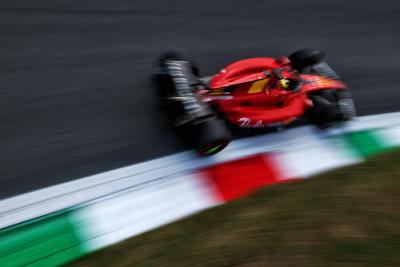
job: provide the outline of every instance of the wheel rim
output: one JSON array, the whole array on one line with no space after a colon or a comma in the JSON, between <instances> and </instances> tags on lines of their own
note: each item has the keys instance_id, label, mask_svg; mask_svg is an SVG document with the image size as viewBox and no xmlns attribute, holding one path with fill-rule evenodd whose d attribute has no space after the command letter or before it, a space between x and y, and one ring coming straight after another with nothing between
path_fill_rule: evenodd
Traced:
<instances>
[{"instance_id":1,"label":"wheel rim","mask_svg":"<svg viewBox=\"0 0 400 267\"><path fill-rule=\"evenodd\" d=\"M205 154L212 154L212 153L217 151L222 145L223 144L219 144L219 145L212 147L205 151Z\"/></svg>"},{"instance_id":2,"label":"wheel rim","mask_svg":"<svg viewBox=\"0 0 400 267\"><path fill-rule=\"evenodd\" d=\"M230 141L224 140L219 140L221 141L214 142L210 144L199 150L200 154L209 155L215 154L216 153L220 151L224 148L226 147L229 142Z\"/></svg>"}]
</instances>

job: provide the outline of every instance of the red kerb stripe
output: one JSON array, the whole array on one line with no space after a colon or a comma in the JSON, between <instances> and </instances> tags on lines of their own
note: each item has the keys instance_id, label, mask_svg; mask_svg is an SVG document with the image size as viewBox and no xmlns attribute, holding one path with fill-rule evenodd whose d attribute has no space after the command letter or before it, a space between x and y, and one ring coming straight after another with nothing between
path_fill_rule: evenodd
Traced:
<instances>
[{"instance_id":1,"label":"red kerb stripe","mask_svg":"<svg viewBox=\"0 0 400 267\"><path fill-rule=\"evenodd\" d=\"M228 201L248 195L261 187L272 184L278 183L280 178L284 178L279 173L279 169L274 160L273 155L259 154L246 158L240 159L209 167L204 170L206 175L215 186L219 192L222 199Z\"/></svg>"}]
</instances>

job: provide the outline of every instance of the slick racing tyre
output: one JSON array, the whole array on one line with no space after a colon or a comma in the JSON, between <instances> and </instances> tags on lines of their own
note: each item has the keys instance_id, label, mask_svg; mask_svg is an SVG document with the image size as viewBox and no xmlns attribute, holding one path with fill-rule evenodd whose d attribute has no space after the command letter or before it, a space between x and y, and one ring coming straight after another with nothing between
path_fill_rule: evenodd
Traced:
<instances>
[{"instance_id":1,"label":"slick racing tyre","mask_svg":"<svg viewBox=\"0 0 400 267\"><path fill-rule=\"evenodd\" d=\"M292 67L296 69L297 71L302 72L305 68L316 64L321 62L325 55L325 53L320 50L319 50L312 48L306 48L297 51L293 53L288 57L291 63Z\"/></svg>"},{"instance_id":2,"label":"slick racing tyre","mask_svg":"<svg viewBox=\"0 0 400 267\"><path fill-rule=\"evenodd\" d=\"M208 156L217 153L222 150L230 143L231 139L230 133L228 129L223 121L219 119L211 119L213 120L208 120L197 125L193 125L194 137L194 146L196 150L200 155L204 156Z\"/></svg>"},{"instance_id":3,"label":"slick racing tyre","mask_svg":"<svg viewBox=\"0 0 400 267\"><path fill-rule=\"evenodd\" d=\"M299 50L295 52L288 57L291 62L292 67L301 73L306 74L315 74L323 76L328 78L333 79L339 80L340 78L337 74L327 63L323 61L325 54L324 52L316 49L310 48Z\"/></svg>"},{"instance_id":4,"label":"slick racing tyre","mask_svg":"<svg viewBox=\"0 0 400 267\"><path fill-rule=\"evenodd\" d=\"M330 89L326 90L320 91L314 93L309 96L313 102L313 106L310 111L310 122L322 129L337 125L337 124L342 122L347 121L355 117L355 111L354 104L351 97L349 92L345 90L339 90Z\"/></svg>"}]
</instances>

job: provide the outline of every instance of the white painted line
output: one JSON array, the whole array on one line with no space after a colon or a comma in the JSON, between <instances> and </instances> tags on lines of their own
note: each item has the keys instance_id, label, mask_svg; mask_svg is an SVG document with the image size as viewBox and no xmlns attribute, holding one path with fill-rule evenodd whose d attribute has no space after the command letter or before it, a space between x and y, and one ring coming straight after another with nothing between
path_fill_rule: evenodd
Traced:
<instances>
[{"instance_id":1,"label":"white painted line","mask_svg":"<svg viewBox=\"0 0 400 267\"><path fill-rule=\"evenodd\" d=\"M211 165L259 153L284 150L288 148L295 150L300 149L302 145L312 141L315 136L323 137L349 131L362 130L373 128L386 127L394 125L400 125L400 112L398 112L357 118L343 127L330 131L322 132L311 126L307 126L290 129L282 132L263 135L236 140L223 151L211 157L202 158L190 151L180 153L98 174L13 197L0 201L0 229L18 223L62 209L82 204L112 194L118 194L156 182L161 179L166 179L175 175L183 175Z\"/></svg>"},{"instance_id":2,"label":"white painted line","mask_svg":"<svg viewBox=\"0 0 400 267\"><path fill-rule=\"evenodd\" d=\"M347 131L357 131L370 129L375 128L380 128L391 127L396 125L400 125L400 112L394 112L392 113L387 113L367 116L359 117L356 118L352 121L346 124L342 130Z\"/></svg>"},{"instance_id":3,"label":"white painted line","mask_svg":"<svg viewBox=\"0 0 400 267\"><path fill-rule=\"evenodd\" d=\"M204 167L258 153L263 153L267 151L272 151L284 146L293 146L302 143L305 135L311 131L311 127L303 127L301 128L291 129L285 132L243 139L234 142L224 151L211 157L204 158L198 157L193 152L186 152L110 171L85 178L50 187L0 201L0 228L53 212L62 209L77 205L102 197L102 196L112 194L142 186L145 184L174 175L187 173Z\"/></svg>"}]
</instances>

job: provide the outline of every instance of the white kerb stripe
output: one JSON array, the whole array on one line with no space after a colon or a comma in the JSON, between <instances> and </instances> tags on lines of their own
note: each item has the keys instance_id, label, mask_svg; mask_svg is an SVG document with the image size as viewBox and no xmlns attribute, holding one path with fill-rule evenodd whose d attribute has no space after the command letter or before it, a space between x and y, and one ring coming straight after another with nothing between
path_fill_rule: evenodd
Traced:
<instances>
[{"instance_id":1,"label":"white kerb stripe","mask_svg":"<svg viewBox=\"0 0 400 267\"><path fill-rule=\"evenodd\" d=\"M116 243L129 237L137 235L182 218L205 209L215 206L221 203L215 196L214 189L202 181L202 177L195 174L187 174L189 175L177 176L162 180L156 185L138 190L125 193L116 197L105 199L81 208L76 215L75 219L87 239L85 243L92 250Z\"/></svg>"},{"instance_id":2,"label":"white kerb stripe","mask_svg":"<svg viewBox=\"0 0 400 267\"><path fill-rule=\"evenodd\" d=\"M280 170L283 174L283 176L289 179L298 178L306 178L319 173L341 167L361 162L363 160L359 156L352 152L345 142L339 139L325 140L318 140L316 137L313 141L309 140L309 142L305 143L302 147L298 146L293 149L289 149L283 150L276 154L275 159L280 166Z\"/></svg>"},{"instance_id":3,"label":"white kerb stripe","mask_svg":"<svg viewBox=\"0 0 400 267\"><path fill-rule=\"evenodd\" d=\"M193 171L215 164L256 154L279 150L283 147L289 147L295 151L309 140L307 136L321 135L311 126L292 129L283 132L240 139L233 142L222 152L208 158L200 158L190 151L169 156L98 174L84 178L13 197L0 201L0 229L18 223L62 209L82 204L104 196L113 194L139 186L143 183L148 183L158 179L166 179L171 176ZM326 132L325 134L328 138L330 134L340 134L344 132L384 127L400 126L400 112L358 117L343 127ZM399 139L396 131L388 131L392 144L397 144Z\"/></svg>"},{"instance_id":4,"label":"white kerb stripe","mask_svg":"<svg viewBox=\"0 0 400 267\"><path fill-rule=\"evenodd\" d=\"M380 141L382 141L386 147L400 146L400 126L395 126L397 127L386 128L379 130L376 132L380 138Z\"/></svg>"}]
</instances>

